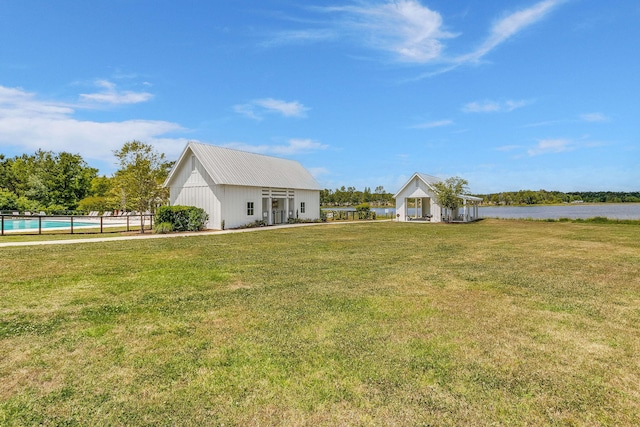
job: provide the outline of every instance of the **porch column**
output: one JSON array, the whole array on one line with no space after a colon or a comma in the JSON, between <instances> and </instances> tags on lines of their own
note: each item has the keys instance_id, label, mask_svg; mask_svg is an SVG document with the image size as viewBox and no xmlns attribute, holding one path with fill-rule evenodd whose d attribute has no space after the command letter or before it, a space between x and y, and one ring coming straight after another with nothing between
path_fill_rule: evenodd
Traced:
<instances>
[{"instance_id":1,"label":"porch column","mask_svg":"<svg viewBox=\"0 0 640 427\"><path fill-rule=\"evenodd\" d=\"M270 196L269 195L267 207L268 213L268 222L267 220L268 225L273 225L272 206L272 197Z\"/></svg>"},{"instance_id":2,"label":"porch column","mask_svg":"<svg viewBox=\"0 0 640 427\"><path fill-rule=\"evenodd\" d=\"M285 200L285 217L288 221L289 217L289 198L287 193L287 196Z\"/></svg>"}]
</instances>

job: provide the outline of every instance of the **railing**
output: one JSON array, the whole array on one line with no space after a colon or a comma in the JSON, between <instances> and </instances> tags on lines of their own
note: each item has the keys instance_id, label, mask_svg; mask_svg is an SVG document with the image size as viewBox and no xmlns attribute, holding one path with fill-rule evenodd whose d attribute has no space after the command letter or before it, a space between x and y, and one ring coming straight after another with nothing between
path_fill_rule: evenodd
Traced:
<instances>
[{"instance_id":1,"label":"railing","mask_svg":"<svg viewBox=\"0 0 640 427\"><path fill-rule=\"evenodd\" d=\"M0 214L0 236L22 234L84 234L109 233L152 230L154 215L147 213L142 214L136 213L129 213L117 216L79 215L42 215L20 214L16 212L11 214Z\"/></svg>"}]
</instances>

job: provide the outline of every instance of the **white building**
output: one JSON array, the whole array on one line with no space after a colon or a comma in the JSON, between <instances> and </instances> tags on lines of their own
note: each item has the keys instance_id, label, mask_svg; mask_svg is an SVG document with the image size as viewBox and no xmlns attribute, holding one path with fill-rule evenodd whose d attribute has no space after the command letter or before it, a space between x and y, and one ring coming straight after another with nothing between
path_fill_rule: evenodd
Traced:
<instances>
[{"instance_id":1,"label":"white building","mask_svg":"<svg viewBox=\"0 0 640 427\"><path fill-rule=\"evenodd\" d=\"M170 204L201 207L209 214L209 220L205 227L212 229L235 228L263 219L269 225L286 223L289 218L296 218L314 220L320 218L320 185L302 165L296 161L278 158L199 143L189 142L167 177L164 186L170 188Z\"/></svg>"},{"instance_id":2,"label":"white building","mask_svg":"<svg viewBox=\"0 0 640 427\"><path fill-rule=\"evenodd\" d=\"M411 221L418 220L436 222L440 222L446 220L450 221L467 222L473 221L478 219L478 205L482 200L481 198L465 195L458 195L462 202L462 206L451 212L447 209L442 207L438 204L437 197L434 184L441 181L439 178L425 174L419 173L415 173L409 180L394 196L396 203L396 212L398 221Z\"/></svg>"}]
</instances>

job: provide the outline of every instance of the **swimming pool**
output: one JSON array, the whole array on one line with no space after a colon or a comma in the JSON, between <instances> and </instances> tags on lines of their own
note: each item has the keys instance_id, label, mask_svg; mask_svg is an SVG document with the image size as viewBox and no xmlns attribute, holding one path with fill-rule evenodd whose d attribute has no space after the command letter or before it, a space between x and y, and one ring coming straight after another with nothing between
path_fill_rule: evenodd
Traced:
<instances>
[{"instance_id":1,"label":"swimming pool","mask_svg":"<svg viewBox=\"0 0 640 427\"><path fill-rule=\"evenodd\" d=\"M33 229L37 230L39 227L39 218L22 219L4 218L4 231L19 230L26 230ZM58 220L42 219L41 224L42 229L71 228L71 220ZM73 227L99 226L99 224L90 222L77 221L73 220Z\"/></svg>"}]
</instances>

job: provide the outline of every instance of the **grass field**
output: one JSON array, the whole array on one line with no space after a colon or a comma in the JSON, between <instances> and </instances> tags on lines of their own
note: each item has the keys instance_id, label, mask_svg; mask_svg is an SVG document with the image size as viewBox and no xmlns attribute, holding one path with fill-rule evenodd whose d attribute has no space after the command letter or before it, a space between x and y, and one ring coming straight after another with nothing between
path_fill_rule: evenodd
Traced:
<instances>
[{"instance_id":1,"label":"grass field","mask_svg":"<svg viewBox=\"0 0 640 427\"><path fill-rule=\"evenodd\" d=\"M640 425L640 227L631 225L486 220L466 225L380 223L329 225L235 234L53 246L2 248L0 275L0 425L288 425Z\"/></svg>"}]
</instances>

